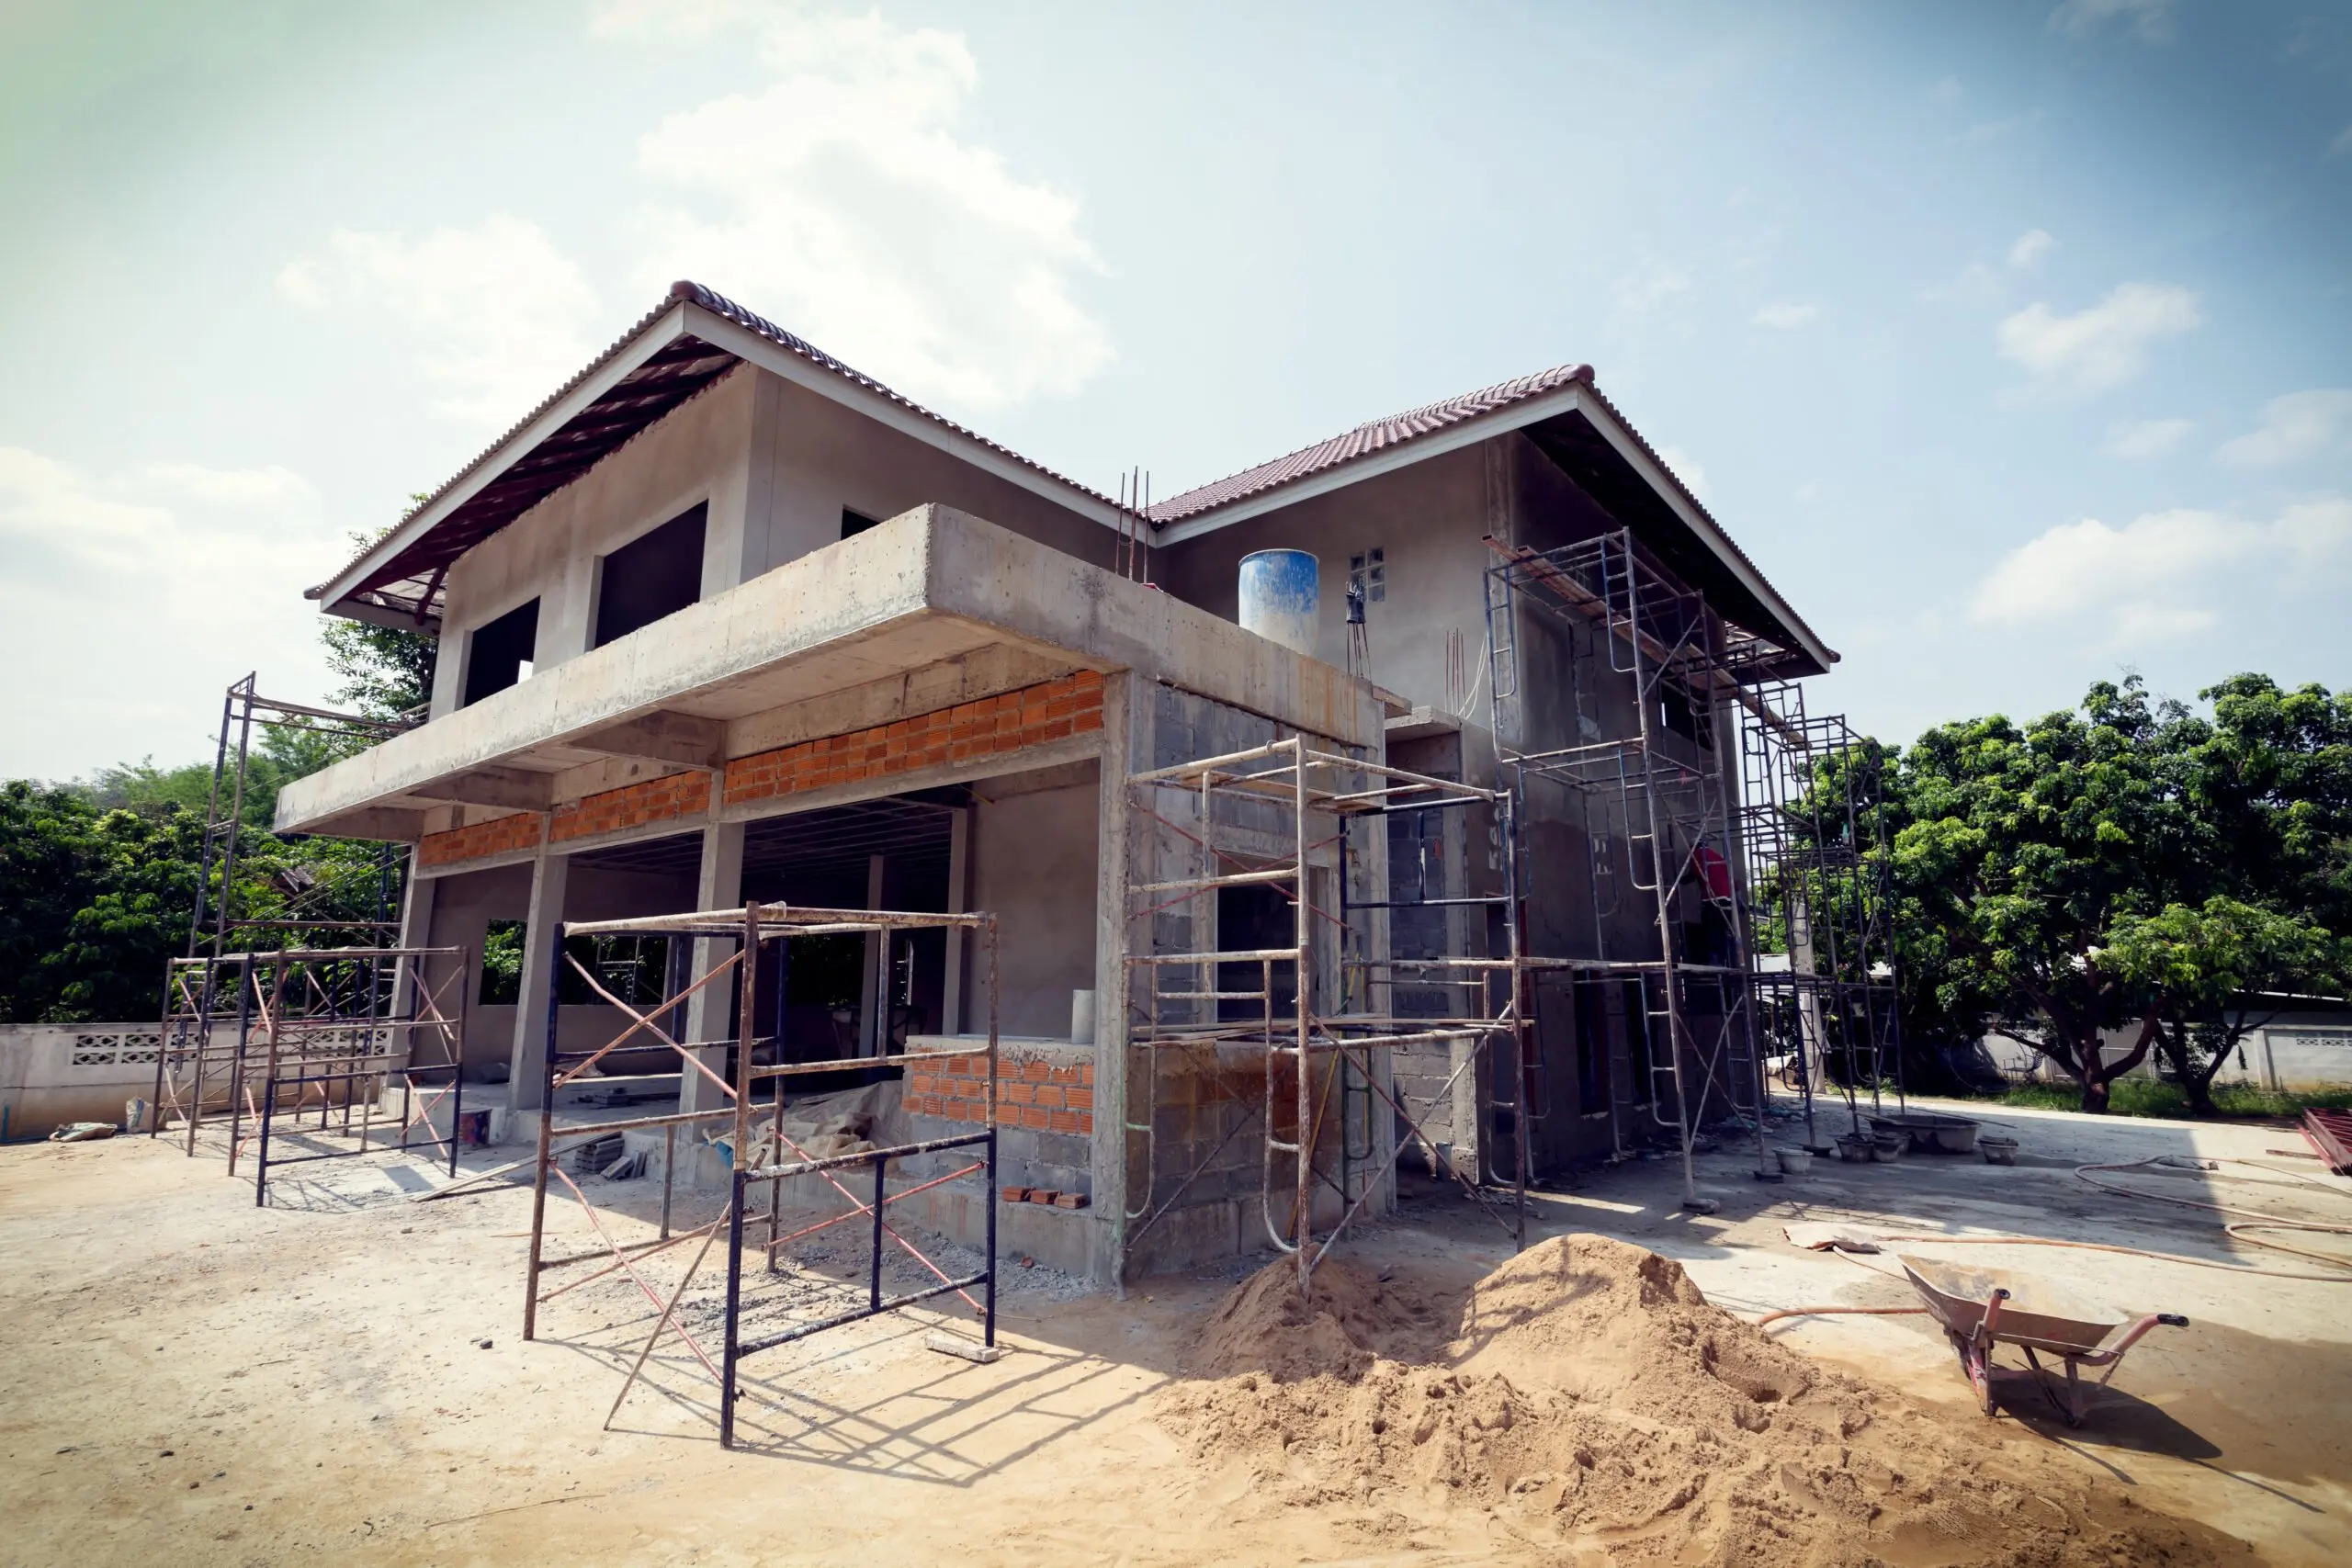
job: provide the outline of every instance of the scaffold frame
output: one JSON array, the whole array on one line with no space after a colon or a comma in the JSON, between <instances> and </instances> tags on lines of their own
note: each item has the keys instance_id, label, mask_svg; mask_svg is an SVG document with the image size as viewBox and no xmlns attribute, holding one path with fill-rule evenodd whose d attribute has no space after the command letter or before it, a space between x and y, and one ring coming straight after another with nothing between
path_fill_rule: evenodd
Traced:
<instances>
[{"instance_id":1,"label":"scaffold frame","mask_svg":"<svg viewBox=\"0 0 2352 1568\"><path fill-rule=\"evenodd\" d=\"M642 1010L622 999L568 950L562 958L596 995L628 1020L617 1034L592 1050L564 1052L558 1038L559 987L550 985L538 1111L523 1336L537 1338L540 1305L594 1280L624 1271L659 1314L605 1420L609 1427L661 1342L675 1336L718 1386L717 1421L721 1447L736 1447L740 1367L751 1355L952 1293L960 1296L979 1318L983 1351L995 1349L997 1319L999 987L997 922L993 913L854 910L752 902L738 909L564 923L563 936L665 936L734 946L732 953L716 953L684 989ZM759 951L768 942L784 944L775 984L787 987L792 939L926 929L970 931L983 941L987 1025L984 1049L964 1046L796 1062L758 1062L761 1048L782 1043L758 1032ZM784 1082L792 1077L986 1055L985 1120L970 1133L815 1157L783 1130ZM818 1231L861 1219L871 1223L866 1304L749 1339L743 1337L745 1232L750 1222L765 1220L764 1269L774 1273L782 1247ZM682 1084L696 1076L720 1097L710 1108L558 1127L553 1112L557 1091L640 1035L677 1055ZM556 1158L559 1146L572 1140L658 1128L664 1137L661 1234L650 1242L618 1243L598 1218L595 1203ZM977 1176L985 1183L983 1267L952 1277L886 1218L887 1206L948 1182ZM728 1198L719 1215L684 1231L673 1229L679 1134L723 1119L732 1123ZM723 1231L727 1247L722 1345L716 1359L677 1316L678 1307ZM677 1016L697 991L727 983L735 987L739 1033L732 1039L681 1040L659 1020ZM783 1182L803 1175L820 1176L850 1207L847 1212L783 1234ZM546 1250L550 1179L574 1198L598 1245L551 1258ZM955 1150L977 1151L969 1164L893 1194L887 1188L892 1160ZM916 1260L934 1278L932 1286L885 1297L881 1279L886 1242ZM639 1268L648 1258L697 1241L702 1244L666 1296ZM834 1173L870 1168L872 1196L861 1199ZM545 1274L586 1264L599 1268L547 1291ZM701 1059L702 1053L731 1051L735 1070L724 1077ZM754 1193L764 1190L764 1215L753 1213Z\"/></svg>"},{"instance_id":2,"label":"scaffold frame","mask_svg":"<svg viewBox=\"0 0 2352 1568\"><path fill-rule=\"evenodd\" d=\"M1510 798L1489 790L1329 751L1299 736L1128 775L1130 808L1190 860L1189 874L1153 877L1127 886L1124 1155L1142 1171L1123 1214L1118 1274L1124 1280L1140 1242L1182 1206L1195 1179L1247 1128L1261 1136L1258 1217L1268 1243L1295 1259L1300 1290L1381 1190L1408 1147L1435 1144L1416 1110L1395 1089L1385 1054L1401 1047L1462 1041L1473 1045L1445 1089L1484 1057L1492 1080L1525 1087L1525 974L1515 919L1500 959L1464 954L1407 961L1477 1001L1445 1018L1399 1018L1386 1004L1397 962L1364 953L1349 916L1399 907L1397 900L1351 896L1345 824L1402 809L1493 807L1509 822ZM1163 1066L1175 1056L1221 1076L1225 1052L1254 1053L1261 1093L1236 1099L1242 1114L1186 1172L1163 1169L1159 1122ZM1217 897L1224 889L1272 889L1291 905L1292 941L1287 946L1158 948L1162 914ZM1448 1168L1470 1197L1523 1247L1526 1229L1525 1117L1520 1117L1509 1210L1498 1210L1476 1175ZM1352 1170L1347 1112L1351 1095L1363 1101L1366 1134L1363 1163ZM1329 856L1336 911L1316 905L1311 874ZM1340 1213L1318 1237L1315 1212L1318 1186L1335 1192ZM1257 985L1230 988L1217 972L1227 965L1256 965ZM1515 895L1462 898L1461 902L1510 907ZM1385 1139L1371 1135L1384 1104L1391 1116ZM1256 1007L1255 1017L1226 1017L1228 1004ZM1319 1158L1327 1126L1336 1131L1335 1149ZM1329 922L1331 947L1326 955L1317 921ZM1285 997L1277 968L1287 964L1291 983ZM1183 930L1198 933L1211 921L1193 918ZM1319 1089L1313 1064L1327 1063ZM1317 975L1328 976L1318 1006Z\"/></svg>"},{"instance_id":3,"label":"scaffold frame","mask_svg":"<svg viewBox=\"0 0 2352 1568\"><path fill-rule=\"evenodd\" d=\"M1767 1100L1757 1032L1749 912L1743 904L1738 773L1727 710L1752 705L1747 689L1780 651L1731 627L1702 592L1676 580L1623 529L1544 551L1487 538L1496 559L1486 573L1489 709L1499 769L1523 818L1535 789L1554 790L1573 800L1594 867L1588 877L1594 953L1555 955L1583 975L1613 977L1639 988L1641 1028L1612 1038L1609 1076L1612 1133L1621 1156L1627 1129L1646 1120L1674 1138L1687 1208L1712 1209L1698 1189L1696 1158L1709 1126L1744 1122L1758 1180L1778 1180L1780 1172L1763 1140ZM1611 952L1611 923L1628 893L1646 898L1646 933L1626 951ZM1562 656L1533 668L1520 645L1537 631L1558 638ZM1603 908L1603 884L1613 884L1618 905ZM1638 1038L1645 1061L1631 1060Z\"/></svg>"}]
</instances>

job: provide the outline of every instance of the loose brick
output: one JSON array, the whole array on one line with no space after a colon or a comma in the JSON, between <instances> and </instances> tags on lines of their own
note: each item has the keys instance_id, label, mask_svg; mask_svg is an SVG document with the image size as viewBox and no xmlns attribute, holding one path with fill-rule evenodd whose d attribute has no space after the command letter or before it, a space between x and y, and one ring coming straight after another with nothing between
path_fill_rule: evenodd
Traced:
<instances>
[{"instance_id":1,"label":"loose brick","mask_svg":"<svg viewBox=\"0 0 2352 1568\"><path fill-rule=\"evenodd\" d=\"M1008 1185L1001 1188L1001 1197L1004 1202L1022 1202L1029 1200L1033 1190L1027 1187L1012 1186Z\"/></svg>"},{"instance_id":2,"label":"loose brick","mask_svg":"<svg viewBox=\"0 0 2352 1568\"><path fill-rule=\"evenodd\" d=\"M1090 1200L1087 1194L1072 1192L1057 1193L1052 1201L1055 1207L1067 1210L1080 1210L1089 1207Z\"/></svg>"}]
</instances>

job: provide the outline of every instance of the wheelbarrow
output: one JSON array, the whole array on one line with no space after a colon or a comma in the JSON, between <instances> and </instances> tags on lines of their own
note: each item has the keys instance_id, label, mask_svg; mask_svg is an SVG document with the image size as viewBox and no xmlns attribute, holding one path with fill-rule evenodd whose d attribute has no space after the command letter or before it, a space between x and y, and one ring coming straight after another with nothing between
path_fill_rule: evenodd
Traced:
<instances>
[{"instance_id":1,"label":"wheelbarrow","mask_svg":"<svg viewBox=\"0 0 2352 1568\"><path fill-rule=\"evenodd\" d=\"M1991 1379L1991 1352L2000 1342L2019 1346L2044 1393L2069 1427L2081 1427L2092 1391L2106 1385L2127 1351L2155 1326L2188 1327L2189 1320L2177 1314L2153 1314L2132 1318L2043 1281L1999 1269L1966 1267L1900 1255L1896 1259L1956 1350L1962 1370L1988 1416L1996 1411ZM2063 1384L2041 1359L2045 1354L2064 1370ZM2082 1378L2086 1368L2100 1371L2095 1382Z\"/></svg>"}]
</instances>

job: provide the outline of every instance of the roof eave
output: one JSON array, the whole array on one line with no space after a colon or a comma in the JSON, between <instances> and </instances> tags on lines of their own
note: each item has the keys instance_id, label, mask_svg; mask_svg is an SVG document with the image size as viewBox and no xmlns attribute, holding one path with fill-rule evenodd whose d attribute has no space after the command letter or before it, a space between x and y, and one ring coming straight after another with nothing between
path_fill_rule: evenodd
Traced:
<instances>
[{"instance_id":1,"label":"roof eave","mask_svg":"<svg viewBox=\"0 0 2352 1568\"><path fill-rule=\"evenodd\" d=\"M508 468L669 344L687 333L689 305L680 302L656 314L638 332L618 343L578 378L569 389L544 405L537 414L481 457L376 544L327 581L307 592L306 596L319 600L322 613L371 620L373 616L356 615L347 602L357 588L378 567L421 539Z\"/></svg>"},{"instance_id":2,"label":"roof eave","mask_svg":"<svg viewBox=\"0 0 2352 1568\"><path fill-rule=\"evenodd\" d=\"M1194 514L1159 532L1154 543L1169 547L1237 524L1571 412L1580 414L1758 602L1778 617L1806 656L1825 671L1839 659L1783 599L1589 380L1580 378L1552 391L1474 416L1430 434L1395 445L1375 455L1345 462Z\"/></svg>"},{"instance_id":3,"label":"roof eave","mask_svg":"<svg viewBox=\"0 0 2352 1568\"><path fill-rule=\"evenodd\" d=\"M1786 602L1679 480L1653 453L1597 388L1578 387L1581 400L1577 408L1611 446L1725 567L1772 614L1826 673L1840 658Z\"/></svg>"}]
</instances>

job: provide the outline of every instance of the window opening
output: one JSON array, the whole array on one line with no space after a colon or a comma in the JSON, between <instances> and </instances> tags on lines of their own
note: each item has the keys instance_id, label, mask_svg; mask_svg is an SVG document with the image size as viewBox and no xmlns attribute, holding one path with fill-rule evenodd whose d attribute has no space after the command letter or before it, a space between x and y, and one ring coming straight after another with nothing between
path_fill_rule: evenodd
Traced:
<instances>
[{"instance_id":1,"label":"window opening","mask_svg":"<svg viewBox=\"0 0 2352 1568\"><path fill-rule=\"evenodd\" d=\"M465 686L460 707L471 705L519 682L530 675L536 642L539 601L536 598L469 632Z\"/></svg>"},{"instance_id":2,"label":"window opening","mask_svg":"<svg viewBox=\"0 0 2352 1568\"><path fill-rule=\"evenodd\" d=\"M1385 555L1385 547L1374 547L1363 553L1351 555L1350 558L1349 578L1350 586L1360 593L1366 602L1385 602L1386 582Z\"/></svg>"},{"instance_id":3,"label":"window opening","mask_svg":"<svg viewBox=\"0 0 2352 1568\"><path fill-rule=\"evenodd\" d=\"M841 537L846 539L879 525L880 520L845 507L842 511Z\"/></svg>"},{"instance_id":4,"label":"window opening","mask_svg":"<svg viewBox=\"0 0 2352 1568\"><path fill-rule=\"evenodd\" d=\"M594 646L601 647L695 604L700 595L707 506L702 503L602 558Z\"/></svg>"}]
</instances>

